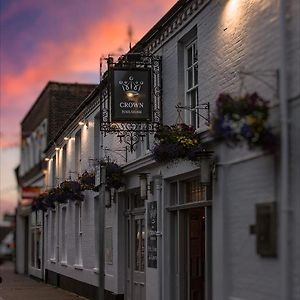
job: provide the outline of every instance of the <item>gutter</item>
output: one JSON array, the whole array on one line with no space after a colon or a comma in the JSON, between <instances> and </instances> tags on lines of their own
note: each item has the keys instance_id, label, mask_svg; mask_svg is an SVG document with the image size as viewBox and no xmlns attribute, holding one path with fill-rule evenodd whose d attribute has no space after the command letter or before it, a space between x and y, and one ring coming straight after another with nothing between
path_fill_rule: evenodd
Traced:
<instances>
[{"instance_id":1,"label":"gutter","mask_svg":"<svg viewBox=\"0 0 300 300\"><path fill-rule=\"evenodd\" d=\"M281 138L281 155L280 160L281 166L280 177L281 185L279 219L280 232L279 233L280 249L279 249L281 273L281 300L291 299L292 290L291 263L291 250L292 240L290 234L290 225L292 214L291 205L289 197L289 127L288 110L287 71L287 42L286 37L287 33L286 22L286 0L280 0L279 13L280 39L280 116Z\"/></svg>"}]
</instances>

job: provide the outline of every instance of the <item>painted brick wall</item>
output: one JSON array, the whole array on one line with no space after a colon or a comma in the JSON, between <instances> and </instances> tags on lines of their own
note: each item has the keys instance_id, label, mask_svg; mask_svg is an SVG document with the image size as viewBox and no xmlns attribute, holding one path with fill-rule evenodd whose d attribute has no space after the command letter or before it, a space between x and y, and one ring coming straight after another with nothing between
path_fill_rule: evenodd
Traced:
<instances>
[{"instance_id":1,"label":"painted brick wall","mask_svg":"<svg viewBox=\"0 0 300 300\"><path fill-rule=\"evenodd\" d=\"M197 30L199 61L199 95L202 102L210 102L214 107L214 101L221 92L228 92L236 94L256 91L265 98L270 100L273 107L271 119L274 126L279 127L279 112L278 85L275 72L280 68L280 46L279 1L213 1L192 21L175 36L163 45L156 53L163 56L163 123L172 124L176 122L177 114L175 106L182 97L180 86L182 79L180 72L180 66L183 62L180 51L180 41L196 26ZM242 159L257 153L258 158L226 168L225 175L219 179L226 187L226 196L215 190L217 196L215 209L220 209L218 202L224 202L223 223L215 219L215 224L224 234L223 244L219 244L223 249L216 250L215 255L223 255L225 250L223 274L218 274L218 258L216 257L214 299L280 299L280 259L264 259L256 255L254 236L249 235L249 225L254 223L254 213L255 203L278 200L279 163L271 156L260 157L259 152L255 153L243 149L229 153L222 149L220 153L223 162L227 163L232 159ZM287 1L289 10L288 21L289 34L287 47L289 63L289 98L299 96L299 56L299 27L299 1ZM295 182L299 177L299 168L293 168L292 196L294 200L295 212L293 238L295 242L293 247L294 277L294 300L299 296L299 238L299 223L295 220L299 218L299 205L294 198L299 196L299 189ZM296 139L296 128L292 133L292 161L299 165L299 158L295 156L299 151L299 143ZM292 126L299 128L295 111L293 109ZM241 76L240 71L248 72L250 75ZM266 80L270 87L261 81ZM216 279L219 275L224 278ZM259 76L262 80L254 78ZM203 130L208 129L203 125Z\"/></svg>"}]
</instances>

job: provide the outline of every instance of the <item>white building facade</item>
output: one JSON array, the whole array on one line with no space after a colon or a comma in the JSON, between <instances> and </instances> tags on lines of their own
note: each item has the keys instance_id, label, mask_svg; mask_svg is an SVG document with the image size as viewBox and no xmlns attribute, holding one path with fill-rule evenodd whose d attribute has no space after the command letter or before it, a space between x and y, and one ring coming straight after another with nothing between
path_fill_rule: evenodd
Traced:
<instances>
[{"instance_id":1,"label":"white building facade","mask_svg":"<svg viewBox=\"0 0 300 300\"><path fill-rule=\"evenodd\" d=\"M300 4L296 1L223 1L195 0L178 2L132 49L133 53L145 52L161 57L162 102L162 124L172 125L181 122L195 126L200 133L207 152L213 153L199 165L186 160L165 164L155 162L151 154L154 136L150 134L140 141L135 151L131 153L124 142L119 143L119 137L113 134L104 135L99 114L100 101L99 96L105 87L105 80L73 115L45 151L48 160L47 187L54 187L66 180L75 180L86 171L93 172L101 159L118 162L123 168L123 186L115 192L111 190L109 199L100 198L97 192L85 190L83 202L71 200L47 211L45 218L45 265L47 281L95 299L97 293L99 265L98 256L100 247L104 247L105 279L105 296L130 300L175 299L204 300L288 299L297 300L300 296L300 237L299 172L299 142L297 129L299 125L300 81ZM255 148L250 150L245 146L232 148L211 138L207 124L209 113L213 113L219 93L228 93L239 96L255 92L270 101L270 123L282 141L275 155ZM97 242L99 201L105 201L104 240ZM264 243L260 239L260 224L265 229L263 237L274 241ZM177 105L182 107L179 115ZM203 111L198 108L206 105Z\"/></svg>"}]
</instances>

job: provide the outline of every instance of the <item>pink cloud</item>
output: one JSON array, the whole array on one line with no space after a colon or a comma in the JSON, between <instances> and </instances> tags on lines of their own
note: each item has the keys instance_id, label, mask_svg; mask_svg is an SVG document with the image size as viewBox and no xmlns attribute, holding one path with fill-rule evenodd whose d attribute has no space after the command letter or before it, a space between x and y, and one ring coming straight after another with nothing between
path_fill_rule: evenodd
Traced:
<instances>
[{"instance_id":1,"label":"pink cloud","mask_svg":"<svg viewBox=\"0 0 300 300\"><path fill-rule=\"evenodd\" d=\"M118 48L122 48L125 53L128 49L128 41L127 34L128 26L130 23L133 29L135 42L154 25L154 19L162 16L164 12L174 4L174 0L163 1L155 0L150 2L145 0L136 0L125 6L123 0L115 0L109 4L110 8L110 13L101 18L99 21L90 23L86 22L86 26L80 29L81 34L59 42L49 40L45 39L31 56L28 56L26 66L23 70L16 71L8 67L2 75L1 82L1 107L2 111L1 120L1 138L0 146L4 147L17 144L19 140L18 132L19 126L18 124L32 104L36 99L43 88L49 80L70 82L72 81L87 82L86 73L95 74L95 82L98 79L99 61L100 56L115 52L119 52ZM13 6L13 8L2 17L6 18L10 17L24 7ZM112 13L112 7L122 7L122 9ZM34 1L30 1L31 6Z\"/></svg>"}]
</instances>

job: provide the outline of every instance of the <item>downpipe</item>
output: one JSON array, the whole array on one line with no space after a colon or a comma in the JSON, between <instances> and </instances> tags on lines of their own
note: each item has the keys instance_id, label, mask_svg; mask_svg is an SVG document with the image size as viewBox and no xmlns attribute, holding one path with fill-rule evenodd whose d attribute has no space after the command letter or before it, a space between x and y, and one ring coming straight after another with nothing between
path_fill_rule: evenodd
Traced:
<instances>
[{"instance_id":1,"label":"downpipe","mask_svg":"<svg viewBox=\"0 0 300 300\"><path fill-rule=\"evenodd\" d=\"M292 281L290 267L291 242L290 231L291 209L289 195L289 131L288 112L287 79L287 46L286 37L287 33L286 22L286 0L280 0L279 13L280 39L280 119L281 141L281 156L280 160L281 164L281 174L280 178L281 182L280 209L279 221L280 231L280 250L281 274L281 299L284 300L291 299Z\"/></svg>"}]
</instances>

